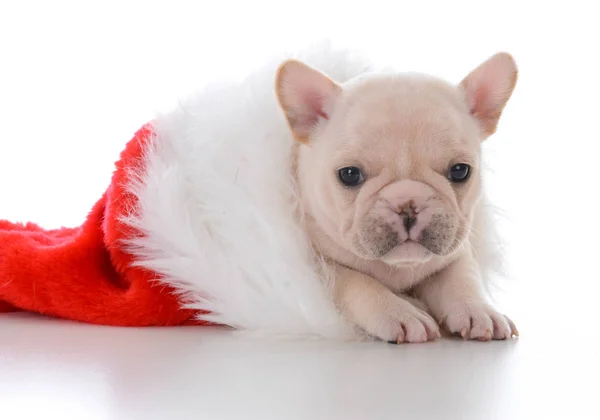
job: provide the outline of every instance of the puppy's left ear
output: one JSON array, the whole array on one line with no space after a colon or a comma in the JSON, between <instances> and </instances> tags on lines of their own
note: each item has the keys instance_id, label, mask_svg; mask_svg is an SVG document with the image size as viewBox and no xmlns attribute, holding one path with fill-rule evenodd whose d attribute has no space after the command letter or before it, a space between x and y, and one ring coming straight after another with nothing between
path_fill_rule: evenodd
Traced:
<instances>
[{"instance_id":1,"label":"puppy's left ear","mask_svg":"<svg viewBox=\"0 0 600 420\"><path fill-rule=\"evenodd\" d=\"M300 142L307 143L314 127L322 119L329 119L335 101L341 92L341 87L322 73L297 60L288 60L279 67L276 79L276 89L277 97L295 137Z\"/></svg>"},{"instance_id":2,"label":"puppy's left ear","mask_svg":"<svg viewBox=\"0 0 600 420\"><path fill-rule=\"evenodd\" d=\"M491 57L474 70L461 82L460 86L465 94L465 98L471 114L479 121L482 131L482 137L486 138L495 132L503 109L511 96L517 81L518 71L515 61L510 54L502 52Z\"/></svg>"}]
</instances>

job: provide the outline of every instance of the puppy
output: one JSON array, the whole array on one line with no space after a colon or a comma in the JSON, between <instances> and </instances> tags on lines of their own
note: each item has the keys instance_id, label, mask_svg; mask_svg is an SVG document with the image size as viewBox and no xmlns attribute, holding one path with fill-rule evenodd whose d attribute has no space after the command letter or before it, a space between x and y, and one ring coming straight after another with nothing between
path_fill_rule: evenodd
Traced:
<instances>
[{"instance_id":1,"label":"puppy","mask_svg":"<svg viewBox=\"0 0 600 420\"><path fill-rule=\"evenodd\" d=\"M482 141L495 132L501 114L514 89L517 78L517 67L510 54L498 53L473 70L457 87L427 75L404 74L369 74L339 85L324 74L297 60L286 61L279 68L276 81L277 97L297 143L295 174L303 209L303 219L311 242L316 252L329 262L335 275L334 298L343 315L370 335L391 342L424 342L440 336L440 325L466 339L481 340L506 339L518 334L513 322L488 304L482 289L481 273L474 255L473 237L480 205L481 179L480 146Z\"/></svg>"}]
</instances>

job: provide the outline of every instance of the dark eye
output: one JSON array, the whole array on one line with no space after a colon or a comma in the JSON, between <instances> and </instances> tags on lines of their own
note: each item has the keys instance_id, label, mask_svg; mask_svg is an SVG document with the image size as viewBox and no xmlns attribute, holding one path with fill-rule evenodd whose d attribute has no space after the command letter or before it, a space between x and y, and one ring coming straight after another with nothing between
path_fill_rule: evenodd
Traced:
<instances>
[{"instance_id":1,"label":"dark eye","mask_svg":"<svg viewBox=\"0 0 600 420\"><path fill-rule=\"evenodd\" d=\"M341 168L338 172L338 176L343 185L351 187L356 186L363 182L364 178L359 168L353 166Z\"/></svg>"},{"instance_id":2,"label":"dark eye","mask_svg":"<svg viewBox=\"0 0 600 420\"><path fill-rule=\"evenodd\" d=\"M471 167L467 164L459 163L461 164L456 164L451 167L448 176L449 180L453 182L463 182L467 180L470 174Z\"/></svg>"}]
</instances>

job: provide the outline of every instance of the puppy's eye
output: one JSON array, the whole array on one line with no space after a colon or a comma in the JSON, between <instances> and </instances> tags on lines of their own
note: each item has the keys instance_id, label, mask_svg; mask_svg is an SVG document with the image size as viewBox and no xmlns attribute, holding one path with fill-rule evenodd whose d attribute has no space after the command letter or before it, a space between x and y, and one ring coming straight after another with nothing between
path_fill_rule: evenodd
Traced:
<instances>
[{"instance_id":1,"label":"puppy's eye","mask_svg":"<svg viewBox=\"0 0 600 420\"><path fill-rule=\"evenodd\" d=\"M364 180L363 174L359 168L352 166L339 169L338 174L339 179L343 185L350 187L356 186L362 183Z\"/></svg>"},{"instance_id":2,"label":"puppy's eye","mask_svg":"<svg viewBox=\"0 0 600 420\"><path fill-rule=\"evenodd\" d=\"M465 182L469 178L470 172L471 167L467 164L460 163L452 166L450 169L448 176L449 180L453 182Z\"/></svg>"}]
</instances>

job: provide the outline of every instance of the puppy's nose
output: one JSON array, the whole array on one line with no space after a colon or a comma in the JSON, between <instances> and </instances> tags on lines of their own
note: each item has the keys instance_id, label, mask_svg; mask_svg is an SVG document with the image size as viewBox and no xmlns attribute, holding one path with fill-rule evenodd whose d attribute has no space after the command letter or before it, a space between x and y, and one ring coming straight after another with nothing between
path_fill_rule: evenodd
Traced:
<instances>
[{"instance_id":1,"label":"puppy's nose","mask_svg":"<svg viewBox=\"0 0 600 420\"><path fill-rule=\"evenodd\" d=\"M416 224L418 215L416 214L418 213L417 208L413 200L411 200L398 207L397 211L399 215L403 218L403 223L405 228L407 232L410 232L411 228Z\"/></svg>"}]
</instances>

